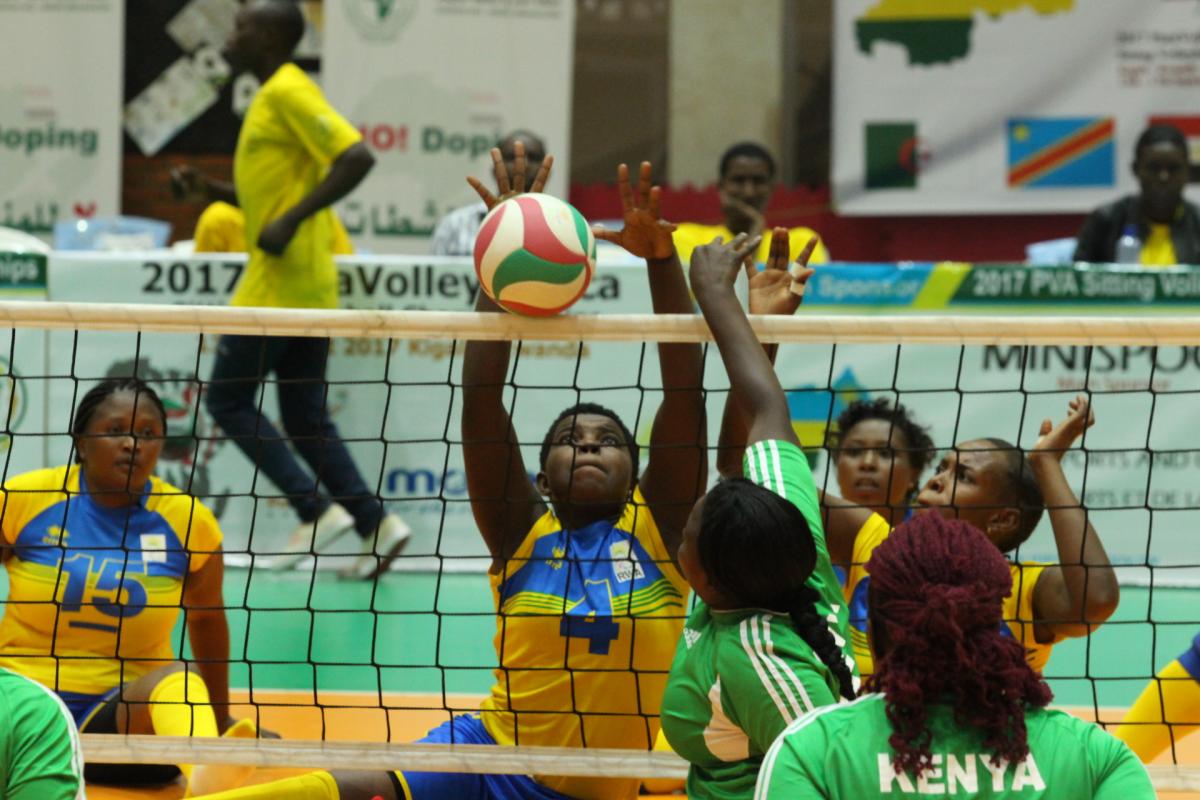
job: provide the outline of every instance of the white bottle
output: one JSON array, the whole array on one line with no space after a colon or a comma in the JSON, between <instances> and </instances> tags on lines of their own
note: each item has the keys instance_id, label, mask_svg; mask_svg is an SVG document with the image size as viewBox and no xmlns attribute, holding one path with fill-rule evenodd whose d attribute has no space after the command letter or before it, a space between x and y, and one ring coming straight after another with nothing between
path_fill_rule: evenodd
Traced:
<instances>
[{"instance_id":1,"label":"white bottle","mask_svg":"<svg viewBox=\"0 0 1200 800\"><path fill-rule=\"evenodd\" d=\"M1141 264L1142 243L1137 234L1137 228L1133 225L1127 225L1116 244L1114 263L1123 264Z\"/></svg>"}]
</instances>

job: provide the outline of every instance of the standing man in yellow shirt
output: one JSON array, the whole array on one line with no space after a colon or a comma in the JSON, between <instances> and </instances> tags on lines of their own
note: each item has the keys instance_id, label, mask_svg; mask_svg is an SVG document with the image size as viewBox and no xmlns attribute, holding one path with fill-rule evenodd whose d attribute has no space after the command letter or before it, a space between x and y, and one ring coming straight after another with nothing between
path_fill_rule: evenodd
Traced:
<instances>
[{"instance_id":1,"label":"standing man in yellow shirt","mask_svg":"<svg viewBox=\"0 0 1200 800\"><path fill-rule=\"evenodd\" d=\"M235 71L249 70L263 83L247 112L234 156L234 182L231 187L199 176L195 177L214 198L233 195L244 214L248 260L231 302L236 306L303 308L335 308L338 300L338 279L333 257L338 227L331 205L355 189L375 163L357 130L330 106L316 84L290 59L306 28L297 4L283 0L256 0L240 8L223 54ZM352 529L362 538L362 553L344 575L370 579L386 570L410 536L410 529L398 516L386 513L378 497L370 492L328 415L325 377L329 340L320 338L221 336L207 398L207 409L217 423L284 495L301 520L283 554L273 560L273 566L285 567L315 553ZM293 447L311 470L306 472L275 427L259 413L257 394L270 372L275 372L282 422Z\"/></svg>"},{"instance_id":2,"label":"standing man in yellow shirt","mask_svg":"<svg viewBox=\"0 0 1200 800\"><path fill-rule=\"evenodd\" d=\"M742 142L729 147L720 159L718 189L724 221L721 225L706 225L695 223L678 223L673 239L682 262L688 263L694 249L720 236L729 242L736 234L745 233L752 237L763 235L763 241L754 253L754 262L766 264L771 238L766 226L765 211L774 191L777 170L773 156L763 146L750 142ZM817 236L816 231L803 227L789 229L789 261L795 261L809 240ZM823 243L818 242L809 260L810 264L827 263L831 258Z\"/></svg>"}]
</instances>

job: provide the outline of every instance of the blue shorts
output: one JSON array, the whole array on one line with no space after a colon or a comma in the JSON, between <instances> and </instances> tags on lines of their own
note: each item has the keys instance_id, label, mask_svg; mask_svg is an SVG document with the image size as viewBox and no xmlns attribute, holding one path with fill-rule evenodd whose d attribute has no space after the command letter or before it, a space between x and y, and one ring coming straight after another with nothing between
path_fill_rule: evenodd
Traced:
<instances>
[{"instance_id":1,"label":"blue shorts","mask_svg":"<svg viewBox=\"0 0 1200 800\"><path fill-rule=\"evenodd\" d=\"M88 694L64 691L55 692L67 707L75 721L77 727L81 732L88 723L106 703L118 695L120 686L102 694ZM93 731L96 732L117 732L113 731Z\"/></svg>"},{"instance_id":2,"label":"blue shorts","mask_svg":"<svg viewBox=\"0 0 1200 800\"><path fill-rule=\"evenodd\" d=\"M1200 682L1200 633L1193 640L1192 646L1177 659L1191 677Z\"/></svg>"},{"instance_id":3,"label":"blue shorts","mask_svg":"<svg viewBox=\"0 0 1200 800\"><path fill-rule=\"evenodd\" d=\"M568 797L541 785L528 776L516 775L486 775L458 773L393 772L400 800L440 800L445 797L460 800L573 800ZM432 730L418 743L496 745L476 714L466 714L454 718Z\"/></svg>"}]
</instances>

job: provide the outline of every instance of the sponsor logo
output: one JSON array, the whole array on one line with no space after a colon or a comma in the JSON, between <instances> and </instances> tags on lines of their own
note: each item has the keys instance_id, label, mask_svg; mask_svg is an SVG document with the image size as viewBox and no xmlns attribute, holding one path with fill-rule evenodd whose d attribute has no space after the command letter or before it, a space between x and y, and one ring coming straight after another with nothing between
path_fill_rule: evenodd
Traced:
<instances>
[{"instance_id":1,"label":"sponsor logo","mask_svg":"<svg viewBox=\"0 0 1200 800\"><path fill-rule=\"evenodd\" d=\"M627 583L634 579L643 579L645 575L644 571L638 560L636 553L632 550L629 541L620 541L613 544L610 548L610 555L616 580L621 583Z\"/></svg>"},{"instance_id":2,"label":"sponsor logo","mask_svg":"<svg viewBox=\"0 0 1200 800\"><path fill-rule=\"evenodd\" d=\"M349 19L363 39L374 42L390 42L395 40L411 20L416 10L416 0L343 0Z\"/></svg>"},{"instance_id":3,"label":"sponsor logo","mask_svg":"<svg viewBox=\"0 0 1200 800\"><path fill-rule=\"evenodd\" d=\"M143 563L167 563L167 538L165 534L158 533L156 534L141 534L140 539Z\"/></svg>"},{"instance_id":4,"label":"sponsor logo","mask_svg":"<svg viewBox=\"0 0 1200 800\"><path fill-rule=\"evenodd\" d=\"M848 367L839 375L830 389L811 385L787 391L787 399L793 427L804 448L819 448L825 444L828 429L835 424L836 419L849 404L857 400L871 400L870 396L857 379L852 369Z\"/></svg>"},{"instance_id":5,"label":"sponsor logo","mask_svg":"<svg viewBox=\"0 0 1200 800\"><path fill-rule=\"evenodd\" d=\"M1084 117L1080 118L1024 118L1010 119L1007 124L1008 166L1008 186L1015 188L1056 188L1109 187L1115 184L1115 148L1114 139L1115 123L1112 117Z\"/></svg>"}]
</instances>

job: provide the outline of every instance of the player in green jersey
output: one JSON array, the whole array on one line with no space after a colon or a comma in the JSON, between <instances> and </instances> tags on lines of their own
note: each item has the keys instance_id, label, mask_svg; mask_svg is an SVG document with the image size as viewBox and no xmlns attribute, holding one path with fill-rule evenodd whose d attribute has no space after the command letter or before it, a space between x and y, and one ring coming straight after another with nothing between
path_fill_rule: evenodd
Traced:
<instances>
[{"instance_id":1,"label":"player in green jersey","mask_svg":"<svg viewBox=\"0 0 1200 800\"><path fill-rule=\"evenodd\" d=\"M733 292L732 280L757 242L741 235L728 244L712 243L695 249L690 266L691 287L714 335L749 428L743 478L723 480L696 503L685 528L678 555L681 568L699 598L678 646L663 702L662 728L675 751L691 763L687 788L692 799L750 800L762 757L779 732L810 710L854 696L853 660L846 639L847 615L824 541L817 489L793 430L784 393ZM786 233L771 245L787 264ZM782 290L790 291L791 276L780 271Z\"/></svg>"},{"instance_id":2,"label":"player in green jersey","mask_svg":"<svg viewBox=\"0 0 1200 800\"><path fill-rule=\"evenodd\" d=\"M83 759L75 724L66 707L58 697L38 683L0 667L0 798L7 800L77 800L85 797L82 776Z\"/></svg>"},{"instance_id":3,"label":"player in green jersey","mask_svg":"<svg viewBox=\"0 0 1200 800\"><path fill-rule=\"evenodd\" d=\"M877 669L867 686L875 691L850 704L815 710L789 727L766 754L754 800L875 799L923 795L982 798L1070 798L1074 800L1147 800L1156 796L1145 769L1126 746L1093 724L1048 708L1051 690L1026 662L1020 644L1000 632L1003 599L1013 590L1008 562L984 534L965 522L927 513L901 525L875 549L867 567L870 572L869 631Z\"/></svg>"}]
</instances>

